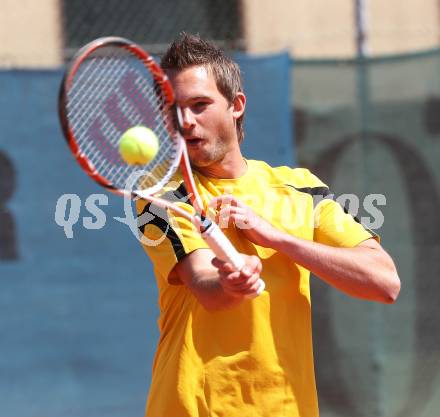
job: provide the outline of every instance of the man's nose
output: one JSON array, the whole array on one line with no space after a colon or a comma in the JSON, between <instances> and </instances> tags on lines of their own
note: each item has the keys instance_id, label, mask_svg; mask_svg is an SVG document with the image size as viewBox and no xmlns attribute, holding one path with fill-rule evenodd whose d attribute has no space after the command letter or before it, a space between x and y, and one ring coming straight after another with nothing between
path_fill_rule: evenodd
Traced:
<instances>
[{"instance_id":1,"label":"man's nose","mask_svg":"<svg viewBox=\"0 0 440 417\"><path fill-rule=\"evenodd\" d=\"M190 109L188 108L181 108L182 120L182 128L185 129L189 129L195 125L195 121L194 116Z\"/></svg>"}]
</instances>

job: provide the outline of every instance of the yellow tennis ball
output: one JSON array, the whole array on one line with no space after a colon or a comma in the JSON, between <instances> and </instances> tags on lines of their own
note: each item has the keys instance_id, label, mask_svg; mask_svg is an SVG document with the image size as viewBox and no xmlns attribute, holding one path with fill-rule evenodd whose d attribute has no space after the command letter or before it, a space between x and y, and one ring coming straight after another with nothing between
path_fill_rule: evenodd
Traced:
<instances>
[{"instance_id":1,"label":"yellow tennis ball","mask_svg":"<svg viewBox=\"0 0 440 417\"><path fill-rule=\"evenodd\" d=\"M159 140L155 133L150 129L144 126L135 126L128 129L121 137L119 143L119 152L122 159L129 164L138 164L145 165L152 161L155 157L159 148Z\"/></svg>"}]
</instances>

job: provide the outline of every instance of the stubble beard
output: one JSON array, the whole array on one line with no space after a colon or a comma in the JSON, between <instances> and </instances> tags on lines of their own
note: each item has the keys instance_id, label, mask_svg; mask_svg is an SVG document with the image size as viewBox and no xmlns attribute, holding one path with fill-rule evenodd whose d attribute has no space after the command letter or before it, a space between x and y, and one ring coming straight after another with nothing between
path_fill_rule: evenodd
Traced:
<instances>
[{"instance_id":1,"label":"stubble beard","mask_svg":"<svg viewBox=\"0 0 440 417\"><path fill-rule=\"evenodd\" d=\"M227 144L221 139L217 139L213 144L206 144L209 146L203 146L199 149L193 151L190 149L188 150L191 163L195 168L204 168L223 160L228 151Z\"/></svg>"}]
</instances>

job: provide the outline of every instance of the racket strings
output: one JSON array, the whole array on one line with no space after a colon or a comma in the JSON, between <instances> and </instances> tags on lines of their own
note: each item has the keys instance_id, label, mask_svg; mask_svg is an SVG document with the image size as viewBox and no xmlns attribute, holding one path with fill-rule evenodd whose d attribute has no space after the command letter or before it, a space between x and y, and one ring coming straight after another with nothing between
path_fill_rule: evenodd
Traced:
<instances>
[{"instance_id":1,"label":"racket strings","mask_svg":"<svg viewBox=\"0 0 440 417\"><path fill-rule=\"evenodd\" d=\"M90 161L98 172L118 189L140 189L147 190L153 187L160 188L167 183L174 172L177 158L180 156L178 143L175 139L172 121L172 115L158 91L157 85L143 62L124 48L112 46L101 48L91 54L83 61L74 77L67 95L67 113L69 122L81 154ZM153 130L159 139L159 149L154 159L146 165L128 165L120 157L118 148L121 135L129 128L138 125L146 126ZM140 169L143 174L139 175L134 183L127 184Z\"/></svg>"}]
</instances>

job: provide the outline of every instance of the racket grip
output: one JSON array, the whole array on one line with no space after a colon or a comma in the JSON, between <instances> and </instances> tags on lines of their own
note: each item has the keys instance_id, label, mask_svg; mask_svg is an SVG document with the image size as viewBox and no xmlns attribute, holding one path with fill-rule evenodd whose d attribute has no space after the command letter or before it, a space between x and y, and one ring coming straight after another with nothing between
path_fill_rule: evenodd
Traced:
<instances>
[{"instance_id":1,"label":"racket grip","mask_svg":"<svg viewBox=\"0 0 440 417\"><path fill-rule=\"evenodd\" d=\"M232 265L237 271L241 271L245 263L242 257L216 223L212 222L201 234L202 237L215 254L217 258ZM247 298L254 298L262 293L265 288L265 283L260 277L259 282L259 288L255 293L247 296Z\"/></svg>"}]
</instances>

